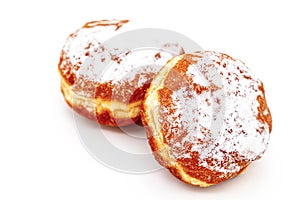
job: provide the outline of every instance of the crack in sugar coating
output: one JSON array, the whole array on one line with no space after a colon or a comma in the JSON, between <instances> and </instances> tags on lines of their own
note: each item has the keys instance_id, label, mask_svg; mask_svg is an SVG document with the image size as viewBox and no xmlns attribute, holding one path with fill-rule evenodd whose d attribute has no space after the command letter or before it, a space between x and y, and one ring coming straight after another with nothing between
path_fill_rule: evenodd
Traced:
<instances>
[{"instance_id":1,"label":"crack in sugar coating","mask_svg":"<svg viewBox=\"0 0 300 200\"><path fill-rule=\"evenodd\" d=\"M171 156L175 160L185 169L186 173L195 178L198 178L208 183L216 183L225 180L238 174L253 161L261 157L267 147L269 139L269 134L271 130L271 116L266 104L262 82L247 68L243 62L232 58L228 55L214 52L201 52L191 55L186 55L175 64L164 81L164 87L157 91L160 104L160 120L164 141L171 149Z\"/></svg>"}]
</instances>

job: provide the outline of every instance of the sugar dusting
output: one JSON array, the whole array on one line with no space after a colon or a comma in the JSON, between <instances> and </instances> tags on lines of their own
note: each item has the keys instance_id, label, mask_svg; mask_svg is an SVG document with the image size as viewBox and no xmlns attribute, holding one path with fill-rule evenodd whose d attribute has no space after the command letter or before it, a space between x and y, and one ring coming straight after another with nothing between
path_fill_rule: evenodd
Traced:
<instances>
[{"instance_id":1,"label":"sugar dusting","mask_svg":"<svg viewBox=\"0 0 300 200\"><path fill-rule=\"evenodd\" d=\"M262 83L245 65L243 62L234 59L224 54L213 52L199 52L193 57L198 63L190 65L186 73L191 82L187 88L183 88L173 91L172 95L173 109L176 111L170 113L167 107L162 106L168 122L173 126L177 124L182 125L177 129L173 130L169 145L174 150L171 156L175 159L190 158L193 152L199 153L199 160L198 165L213 171L222 172L224 176L230 173L235 173L241 170L244 166L240 166L239 162L250 162L260 158L265 151L268 144L270 131L268 125L257 120L259 102L257 100L257 96L263 96L262 91L258 89ZM195 83L210 89L198 94L191 86ZM182 137L182 132L187 133ZM269 112L265 109L264 114Z\"/></svg>"},{"instance_id":2,"label":"sugar dusting","mask_svg":"<svg viewBox=\"0 0 300 200\"><path fill-rule=\"evenodd\" d=\"M70 83L73 90L79 95L91 98L95 97L95 88L98 84L110 82L114 86L118 86L117 94L132 94L138 88L149 82L162 66L170 59L174 56L184 53L183 48L178 44L164 44L159 48L152 48L132 50L124 48L119 49L110 46L104 42L110 38L127 30L126 28L130 23L127 24L127 21L112 21L104 20L90 23L89 26L84 26L69 36L63 48L59 67L63 75L71 79Z\"/></svg>"}]
</instances>

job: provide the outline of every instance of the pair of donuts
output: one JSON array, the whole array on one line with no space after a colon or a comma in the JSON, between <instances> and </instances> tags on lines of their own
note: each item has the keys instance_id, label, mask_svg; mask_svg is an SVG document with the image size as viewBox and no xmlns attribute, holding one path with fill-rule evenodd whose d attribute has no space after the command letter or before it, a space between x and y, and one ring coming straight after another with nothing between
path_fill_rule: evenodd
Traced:
<instances>
[{"instance_id":1,"label":"pair of donuts","mask_svg":"<svg viewBox=\"0 0 300 200\"><path fill-rule=\"evenodd\" d=\"M127 49L118 49L105 46L104 41L110 36L118 34L122 26L126 24L129 20L103 20L88 23L74 33L69 36L61 53L59 65L59 72L61 76L61 90L67 104L80 114L103 125L119 127L132 124L141 121L146 131L150 147L156 160L176 177L184 182L202 187L214 185L236 176L244 171L250 163L260 158L267 148L272 127L272 118L266 102L263 84L247 67L243 62L225 54L211 51L201 51L187 54L179 44L172 45L172 54L161 49L150 50L144 55L139 56ZM108 68L102 68L110 63ZM142 66L136 69L135 65Z\"/></svg>"}]
</instances>

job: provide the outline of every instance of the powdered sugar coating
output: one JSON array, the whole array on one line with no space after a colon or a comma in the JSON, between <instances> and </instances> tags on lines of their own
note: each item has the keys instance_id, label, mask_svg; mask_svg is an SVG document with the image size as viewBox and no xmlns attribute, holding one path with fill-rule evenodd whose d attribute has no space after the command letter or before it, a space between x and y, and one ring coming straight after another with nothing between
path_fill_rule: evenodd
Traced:
<instances>
[{"instance_id":1,"label":"powdered sugar coating","mask_svg":"<svg viewBox=\"0 0 300 200\"><path fill-rule=\"evenodd\" d=\"M262 103L258 101L259 97L264 97L264 93L262 83L246 66L243 62L232 58L224 54L213 52L199 52L191 55L183 56L181 60L186 59L189 64L187 68L182 68L182 66L176 66L170 71L178 70L177 74L180 74L182 82L187 82L182 86L177 88L167 84L169 76L164 82L164 88L172 88L171 99L171 103L165 104L161 100L160 123L162 125L165 141L171 149L170 153L173 160L184 160L190 162L197 154L197 166L221 173L220 178L225 177L229 177L233 174L237 173L245 167L251 162L261 157L266 150L269 140L269 134L271 130L271 125L266 121L259 120L258 116L261 115L267 116L271 114L266 106L261 114L259 108ZM196 88L202 88L200 91Z\"/></svg>"},{"instance_id":2,"label":"powdered sugar coating","mask_svg":"<svg viewBox=\"0 0 300 200\"><path fill-rule=\"evenodd\" d=\"M109 83L112 88L116 88L116 95L112 94L115 98L124 102L128 102L131 94L138 88L140 88L151 81L153 77L164 64L175 55L184 53L183 47L176 43L167 43L161 42L161 46L151 48L132 50L119 44L111 44L107 41L112 38L133 28L132 24L125 20L102 20L100 21L90 22L85 25L69 36L63 48L59 65L59 69L62 75L71 86L73 91L82 96L94 99L97 88L100 84ZM120 94L124 94L122 99L118 99Z\"/></svg>"}]
</instances>

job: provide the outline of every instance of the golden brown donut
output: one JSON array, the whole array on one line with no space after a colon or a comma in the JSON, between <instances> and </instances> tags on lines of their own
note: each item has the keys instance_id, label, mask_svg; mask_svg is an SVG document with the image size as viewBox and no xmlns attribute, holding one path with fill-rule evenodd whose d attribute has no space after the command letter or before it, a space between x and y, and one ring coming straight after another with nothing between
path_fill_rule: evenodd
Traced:
<instances>
[{"instance_id":1,"label":"golden brown donut","mask_svg":"<svg viewBox=\"0 0 300 200\"><path fill-rule=\"evenodd\" d=\"M140 106L146 90L149 86L151 80L161 67L174 55L178 55L184 53L183 49L177 44L166 44L162 48L171 49L172 53L159 50L146 50L141 54L124 49L113 48L104 44L105 41L127 30L122 28L130 22L127 20L102 20L89 22L68 37L62 50L58 67L61 78L61 90L65 99L69 106L82 115L90 119L98 121L101 124L111 126L122 126L131 124L140 120ZM106 63L110 67L104 68ZM136 64L142 67L135 68Z\"/></svg>"},{"instance_id":2,"label":"golden brown donut","mask_svg":"<svg viewBox=\"0 0 300 200\"><path fill-rule=\"evenodd\" d=\"M153 80L146 93L141 112L143 125L146 129L150 146L157 161L179 179L189 184L206 187L216 184L236 176L245 170L250 163L260 158L266 150L269 140L269 136L272 129L272 118L266 102L263 84L247 67L244 63L225 54L208 51L181 55L173 58L164 66Z\"/></svg>"}]
</instances>

